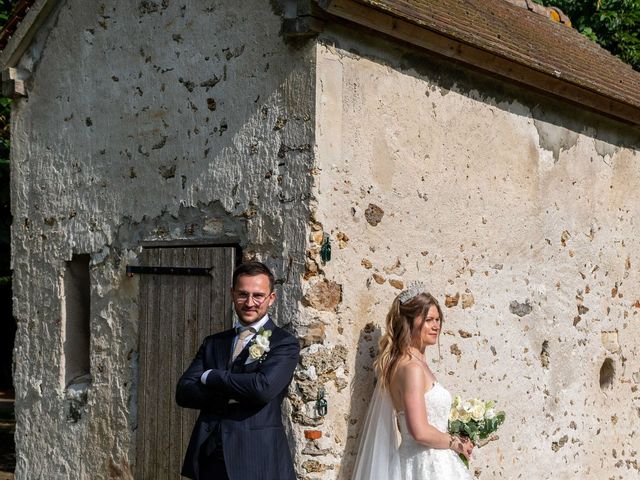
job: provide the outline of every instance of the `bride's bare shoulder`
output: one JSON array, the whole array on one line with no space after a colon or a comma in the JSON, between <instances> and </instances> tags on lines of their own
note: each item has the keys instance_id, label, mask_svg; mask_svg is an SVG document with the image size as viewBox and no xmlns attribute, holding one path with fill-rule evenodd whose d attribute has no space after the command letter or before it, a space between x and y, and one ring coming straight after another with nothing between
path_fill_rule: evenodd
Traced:
<instances>
[{"instance_id":1,"label":"bride's bare shoulder","mask_svg":"<svg viewBox=\"0 0 640 480\"><path fill-rule=\"evenodd\" d=\"M409 357L405 359L401 359L398 363L396 371L396 376L400 379L412 378L418 376L424 376L423 368L421 365Z\"/></svg>"}]
</instances>

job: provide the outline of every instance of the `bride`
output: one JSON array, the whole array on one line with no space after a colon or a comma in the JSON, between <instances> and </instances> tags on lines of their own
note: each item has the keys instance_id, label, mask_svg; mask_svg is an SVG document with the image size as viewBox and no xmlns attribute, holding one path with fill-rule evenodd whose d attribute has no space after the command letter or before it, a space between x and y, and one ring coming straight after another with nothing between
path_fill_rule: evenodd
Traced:
<instances>
[{"instance_id":1,"label":"bride","mask_svg":"<svg viewBox=\"0 0 640 480\"><path fill-rule=\"evenodd\" d=\"M447 433L448 416L451 406L451 395L436 379L425 359L425 347L438 344L443 315L437 300L424 290L422 283L414 283L394 300L386 319L386 331L380 341L379 352L374 364L378 381L365 423L353 477L354 480L471 480L472 476L457 454L470 458L473 445L467 438L462 439Z\"/></svg>"}]
</instances>

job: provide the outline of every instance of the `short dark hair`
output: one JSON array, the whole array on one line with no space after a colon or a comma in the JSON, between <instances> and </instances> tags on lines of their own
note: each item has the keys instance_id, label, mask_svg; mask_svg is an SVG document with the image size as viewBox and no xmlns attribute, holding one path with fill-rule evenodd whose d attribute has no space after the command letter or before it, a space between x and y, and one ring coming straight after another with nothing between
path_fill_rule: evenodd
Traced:
<instances>
[{"instance_id":1,"label":"short dark hair","mask_svg":"<svg viewBox=\"0 0 640 480\"><path fill-rule=\"evenodd\" d=\"M275 281L274 276L269 268L264 264L260 262L256 261L252 261L243 263L236 267L233 273L232 282L233 289L235 288L237 281L238 277L245 275L250 276L265 275L269 278L270 291L274 291L274 285Z\"/></svg>"}]
</instances>

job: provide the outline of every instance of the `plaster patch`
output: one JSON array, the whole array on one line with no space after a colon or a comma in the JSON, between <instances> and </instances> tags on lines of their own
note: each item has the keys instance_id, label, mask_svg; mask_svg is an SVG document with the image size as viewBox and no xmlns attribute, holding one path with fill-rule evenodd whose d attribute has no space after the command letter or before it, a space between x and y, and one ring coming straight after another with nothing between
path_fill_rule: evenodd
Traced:
<instances>
[{"instance_id":1,"label":"plaster patch","mask_svg":"<svg viewBox=\"0 0 640 480\"><path fill-rule=\"evenodd\" d=\"M619 151L619 147L603 141L599 139L595 138L594 141L594 147L596 151L601 157L606 158L607 156L612 157Z\"/></svg>"},{"instance_id":2,"label":"plaster patch","mask_svg":"<svg viewBox=\"0 0 640 480\"><path fill-rule=\"evenodd\" d=\"M553 153L554 161L558 163L560 152L568 150L575 146L578 142L579 134L561 126L557 126L534 118L533 123L538 133L540 147Z\"/></svg>"},{"instance_id":3,"label":"plaster patch","mask_svg":"<svg viewBox=\"0 0 640 480\"><path fill-rule=\"evenodd\" d=\"M372 173L372 177L380 187L382 191L386 191L390 190L393 184L393 179L395 168L395 155L391 152L386 140L385 135L381 135L372 130L373 137L371 140L373 147L371 163Z\"/></svg>"},{"instance_id":4,"label":"plaster patch","mask_svg":"<svg viewBox=\"0 0 640 480\"><path fill-rule=\"evenodd\" d=\"M618 338L618 331L606 331L601 333L601 339L603 347L610 353L616 353L620 351L620 346Z\"/></svg>"}]
</instances>

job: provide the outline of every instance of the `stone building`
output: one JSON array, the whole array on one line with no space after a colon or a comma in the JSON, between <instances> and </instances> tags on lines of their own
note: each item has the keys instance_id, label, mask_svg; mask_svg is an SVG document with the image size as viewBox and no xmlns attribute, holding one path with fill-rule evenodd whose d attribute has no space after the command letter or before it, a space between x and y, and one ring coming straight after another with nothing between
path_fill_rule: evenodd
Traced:
<instances>
[{"instance_id":1,"label":"stone building","mask_svg":"<svg viewBox=\"0 0 640 480\"><path fill-rule=\"evenodd\" d=\"M3 87L15 97L12 121L12 170L14 310L18 323L15 352L17 479L175 478L193 416L173 406L174 383L204 334L229 324L228 274L241 257L262 259L274 269L278 278L276 320L301 338L302 356L286 406L286 421L300 479L348 479L373 382L371 364L389 303L406 283L421 278L446 306L440 349L428 353L437 376L452 392L495 399L509 417L496 440L477 450L472 466L479 479L637 479L640 363L640 264L637 222L640 215L640 75L567 26L558 12L530 11L527 2L475 0L169 1L33 0L2 34ZM324 390L329 412L320 417L315 402Z\"/></svg>"}]
</instances>

